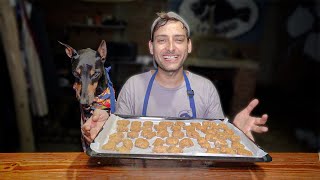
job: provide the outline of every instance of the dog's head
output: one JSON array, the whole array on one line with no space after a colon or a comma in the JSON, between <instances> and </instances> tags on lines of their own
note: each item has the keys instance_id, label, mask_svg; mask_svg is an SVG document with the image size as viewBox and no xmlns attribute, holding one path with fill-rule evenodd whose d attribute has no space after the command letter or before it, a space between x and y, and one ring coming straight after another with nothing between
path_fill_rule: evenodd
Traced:
<instances>
[{"instance_id":1,"label":"dog's head","mask_svg":"<svg viewBox=\"0 0 320 180\"><path fill-rule=\"evenodd\" d=\"M65 46L65 51L67 55L71 58L72 68L72 73L75 78L75 82L73 88L76 92L76 96L79 101L82 105L90 106L94 101L95 95L101 92L97 92L97 87L99 83L100 79L105 79L104 77L105 73L104 68L104 63L106 59L107 53L107 48L106 43L103 39L98 48L97 51L95 51L89 48L77 51L70 46L66 44L59 42L61 44Z\"/></svg>"}]
</instances>

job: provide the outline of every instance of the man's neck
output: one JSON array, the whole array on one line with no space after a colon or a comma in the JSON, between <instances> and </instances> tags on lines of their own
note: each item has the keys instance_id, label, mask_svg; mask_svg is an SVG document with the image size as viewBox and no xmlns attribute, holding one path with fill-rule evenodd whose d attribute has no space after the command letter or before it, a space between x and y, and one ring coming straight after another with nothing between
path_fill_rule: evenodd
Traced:
<instances>
[{"instance_id":1,"label":"man's neck","mask_svg":"<svg viewBox=\"0 0 320 180\"><path fill-rule=\"evenodd\" d=\"M159 84L164 87L169 88L175 88L179 86L183 83L184 79L183 74L183 68L179 69L178 71L172 72L168 72L164 71L159 68L155 79L157 82Z\"/></svg>"}]
</instances>

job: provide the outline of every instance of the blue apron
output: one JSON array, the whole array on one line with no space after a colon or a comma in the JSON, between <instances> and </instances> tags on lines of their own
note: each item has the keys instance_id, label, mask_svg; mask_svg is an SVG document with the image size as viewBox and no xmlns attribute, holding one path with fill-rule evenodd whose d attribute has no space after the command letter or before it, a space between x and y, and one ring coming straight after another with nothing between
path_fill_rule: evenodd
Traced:
<instances>
[{"instance_id":1,"label":"blue apron","mask_svg":"<svg viewBox=\"0 0 320 180\"><path fill-rule=\"evenodd\" d=\"M186 73L183 71L184 78L187 90L187 94L189 98L190 107L192 110L192 118L196 118L196 110L194 100L194 92L191 88L190 83L187 76L186 77ZM146 116L147 109L148 103L149 98L153 83L155 79L156 75L158 71L157 69L154 74L152 76L149 82L145 96L144 101L142 113L143 116Z\"/></svg>"}]
</instances>

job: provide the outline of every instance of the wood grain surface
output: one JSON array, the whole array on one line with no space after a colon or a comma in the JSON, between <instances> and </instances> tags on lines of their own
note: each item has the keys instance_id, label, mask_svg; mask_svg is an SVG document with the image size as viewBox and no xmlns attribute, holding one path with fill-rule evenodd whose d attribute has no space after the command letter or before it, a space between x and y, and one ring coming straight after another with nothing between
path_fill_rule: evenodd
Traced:
<instances>
[{"instance_id":1,"label":"wood grain surface","mask_svg":"<svg viewBox=\"0 0 320 180\"><path fill-rule=\"evenodd\" d=\"M86 154L82 152L62 153L0 153L0 179L110 179L203 179L274 179L320 179L320 169L319 154L315 153L270 153L272 160L271 162L245 163L239 162L234 163L228 162L220 162L189 160L157 160L135 159L97 158L91 158Z\"/></svg>"}]
</instances>

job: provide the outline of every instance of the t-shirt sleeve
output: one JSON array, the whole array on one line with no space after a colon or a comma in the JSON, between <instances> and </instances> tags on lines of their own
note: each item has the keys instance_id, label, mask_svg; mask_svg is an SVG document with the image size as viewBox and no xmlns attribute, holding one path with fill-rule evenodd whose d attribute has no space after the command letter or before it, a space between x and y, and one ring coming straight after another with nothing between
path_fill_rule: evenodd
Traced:
<instances>
[{"instance_id":1,"label":"t-shirt sleeve","mask_svg":"<svg viewBox=\"0 0 320 180\"><path fill-rule=\"evenodd\" d=\"M222 108L220 99L219 94L216 88L212 82L208 80L206 84L207 88L207 98L208 96L207 102L208 106L207 107L206 114L206 118L213 119L221 119L225 118Z\"/></svg>"},{"instance_id":2,"label":"t-shirt sleeve","mask_svg":"<svg viewBox=\"0 0 320 180\"><path fill-rule=\"evenodd\" d=\"M131 99L130 93L132 93L130 89L130 84L132 80L132 78L129 78L123 86L119 93L116 105L116 113L119 114L125 115L129 115L133 114L133 110L132 107L133 107L132 103L133 103Z\"/></svg>"}]
</instances>

